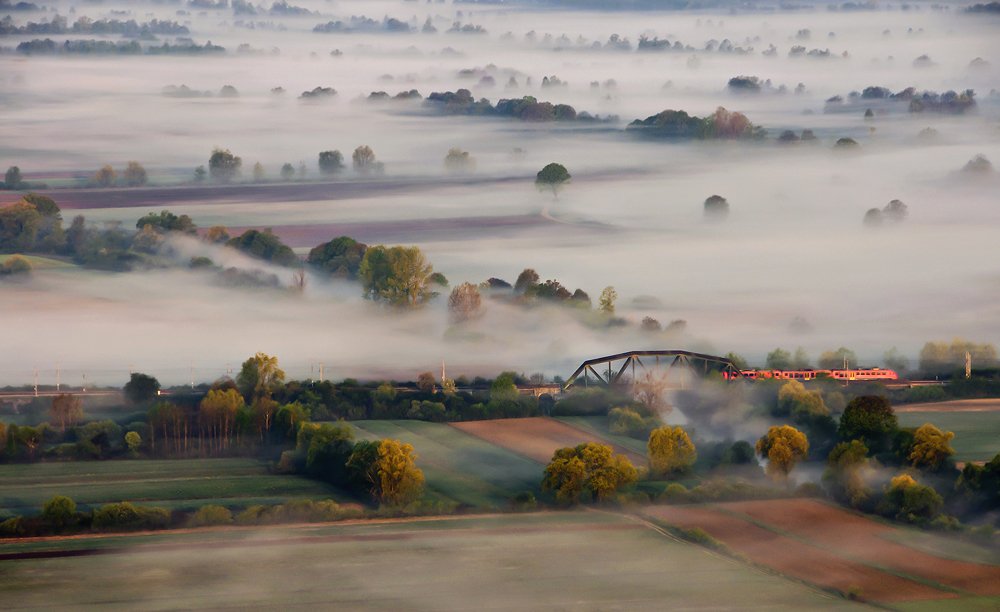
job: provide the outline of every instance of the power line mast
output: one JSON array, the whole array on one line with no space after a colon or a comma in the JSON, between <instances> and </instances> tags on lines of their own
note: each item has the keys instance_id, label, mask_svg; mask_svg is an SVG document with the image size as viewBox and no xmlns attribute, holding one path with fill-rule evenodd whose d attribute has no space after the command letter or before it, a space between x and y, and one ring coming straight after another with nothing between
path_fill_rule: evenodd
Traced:
<instances>
[{"instance_id":1,"label":"power line mast","mask_svg":"<svg viewBox=\"0 0 1000 612\"><path fill-rule=\"evenodd\" d=\"M965 378L970 380L971 376L971 372L972 362L971 353L967 350L965 353Z\"/></svg>"}]
</instances>

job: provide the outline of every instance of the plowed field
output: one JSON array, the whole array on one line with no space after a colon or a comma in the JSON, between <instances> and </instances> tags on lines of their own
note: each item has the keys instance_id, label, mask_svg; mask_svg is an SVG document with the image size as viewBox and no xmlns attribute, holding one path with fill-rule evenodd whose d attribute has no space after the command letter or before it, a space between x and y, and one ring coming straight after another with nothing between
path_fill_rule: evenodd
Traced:
<instances>
[{"instance_id":1,"label":"plowed field","mask_svg":"<svg viewBox=\"0 0 1000 612\"><path fill-rule=\"evenodd\" d=\"M594 442L611 445L617 453L625 454L636 466L645 464L645 457L608 441L593 434L556 420L540 417L505 419L452 423L452 426L496 445L510 450L542 463L550 461L555 450L588 442Z\"/></svg>"}]
</instances>

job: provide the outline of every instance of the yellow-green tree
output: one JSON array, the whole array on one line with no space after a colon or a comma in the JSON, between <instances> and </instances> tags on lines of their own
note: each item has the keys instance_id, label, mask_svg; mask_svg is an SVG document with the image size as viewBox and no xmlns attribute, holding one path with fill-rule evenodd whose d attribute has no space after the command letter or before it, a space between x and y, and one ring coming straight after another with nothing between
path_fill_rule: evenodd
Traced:
<instances>
[{"instance_id":1,"label":"yellow-green tree","mask_svg":"<svg viewBox=\"0 0 1000 612\"><path fill-rule=\"evenodd\" d=\"M781 415L790 415L797 418L828 415L829 411L824 402L821 395L818 391L808 391L800 381L790 380L781 387L778 394L778 406Z\"/></svg>"},{"instance_id":2,"label":"yellow-green tree","mask_svg":"<svg viewBox=\"0 0 1000 612\"><path fill-rule=\"evenodd\" d=\"M278 358L259 351L243 363L236 380L237 386L242 394L249 400L261 397L270 397L275 389L285 382L285 372L278 366Z\"/></svg>"},{"instance_id":3,"label":"yellow-green tree","mask_svg":"<svg viewBox=\"0 0 1000 612\"><path fill-rule=\"evenodd\" d=\"M376 464L380 482L379 493L379 500L383 505L396 506L402 506L418 499L422 493L425 481L424 473L415 464L417 456L412 445L391 439L385 439L380 442L378 449L378 457Z\"/></svg>"},{"instance_id":4,"label":"yellow-green tree","mask_svg":"<svg viewBox=\"0 0 1000 612\"><path fill-rule=\"evenodd\" d=\"M914 442L908 457L915 467L923 467L933 470L937 469L955 452L950 443L955 434L949 431L942 431L932 424L926 422L914 432Z\"/></svg>"},{"instance_id":5,"label":"yellow-green tree","mask_svg":"<svg viewBox=\"0 0 1000 612\"><path fill-rule=\"evenodd\" d=\"M650 434L647 446L647 453L651 475L661 476L684 471L694 464L697 457L696 448L685 430L680 427L663 426L653 430Z\"/></svg>"},{"instance_id":6,"label":"yellow-green tree","mask_svg":"<svg viewBox=\"0 0 1000 612\"><path fill-rule=\"evenodd\" d=\"M756 453L768 461L766 471L771 477L784 479L797 463L807 456L809 447L808 438L796 428L786 425L770 427L767 433L756 442Z\"/></svg>"},{"instance_id":7,"label":"yellow-green tree","mask_svg":"<svg viewBox=\"0 0 1000 612\"><path fill-rule=\"evenodd\" d=\"M199 406L199 418L203 437L208 437L211 448L213 440L217 451L227 447L229 439L232 435L239 411L245 404L243 397L234 389L211 389L202 400Z\"/></svg>"},{"instance_id":8,"label":"yellow-green tree","mask_svg":"<svg viewBox=\"0 0 1000 612\"><path fill-rule=\"evenodd\" d=\"M558 502L565 504L577 503L584 500L604 500L637 479L638 473L636 469L626 457L614 453L610 446L593 443L587 443L576 446L558 449L550 462L546 467L542 486L543 490L553 492Z\"/></svg>"}]
</instances>

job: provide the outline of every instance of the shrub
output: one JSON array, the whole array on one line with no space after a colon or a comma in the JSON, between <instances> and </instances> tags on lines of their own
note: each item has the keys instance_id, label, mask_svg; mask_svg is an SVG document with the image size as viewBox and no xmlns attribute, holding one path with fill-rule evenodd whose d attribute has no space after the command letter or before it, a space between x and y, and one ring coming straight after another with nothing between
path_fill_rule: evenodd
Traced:
<instances>
[{"instance_id":1,"label":"shrub","mask_svg":"<svg viewBox=\"0 0 1000 612\"><path fill-rule=\"evenodd\" d=\"M359 515L359 511L349 508L344 508L333 500L314 501L310 500L295 500L287 503L268 507L259 505L251 506L247 508L236 517L236 523L244 525L255 525L300 522L321 522L334 521Z\"/></svg>"},{"instance_id":2,"label":"shrub","mask_svg":"<svg viewBox=\"0 0 1000 612\"><path fill-rule=\"evenodd\" d=\"M515 511L530 511L536 509L537 505L537 501L534 494L529 491L522 491L513 496L510 501L511 509Z\"/></svg>"},{"instance_id":3,"label":"shrub","mask_svg":"<svg viewBox=\"0 0 1000 612\"><path fill-rule=\"evenodd\" d=\"M217 505L205 505L200 508L191 518L189 522L191 526L209 526L230 524L234 521L232 513L228 508Z\"/></svg>"},{"instance_id":4,"label":"shrub","mask_svg":"<svg viewBox=\"0 0 1000 612\"><path fill-rule=\"evenodd\" d=\"M25 532L22 516L15 516L0 522L0 536L7 537L14 537L23 535Z\"/></svg>"},{"instance_id":5,"label":"shrub","mask_svg":"<svg viewBox=\"0 0 1000 612\"><path fill-rule=\"evenodd\" d=\"M685 486L679 483L670 483L665 489L659 498L672 503L680 503L688 501L689 497L689 491Z\"/></svg>"},{"instance_id":6,"label":"shrub","mask_svg":"<svg viewBox=\"0 0 1000 612\"><path fill-rule=\"evenodd\" d=\"M155 507L139 507L129 502L106 504L94 512L91 526L96 530L124 530L157 529L166 528L170 522L170 514L167 509Z\"/></svg>"},{"instance_id":7,"label":"shrub","mask_svg":"<svg viewBox=\"0 0 1000 612\"><path fill-rule=\"evenodd\" d=\"M57 495L52 498L44 504L41 517L49 526L56 530L60 530L69 526L75 523L77 519L76 511L77 509L75 502L70 498L65 496Z\"/></svg>"}]
</instances>

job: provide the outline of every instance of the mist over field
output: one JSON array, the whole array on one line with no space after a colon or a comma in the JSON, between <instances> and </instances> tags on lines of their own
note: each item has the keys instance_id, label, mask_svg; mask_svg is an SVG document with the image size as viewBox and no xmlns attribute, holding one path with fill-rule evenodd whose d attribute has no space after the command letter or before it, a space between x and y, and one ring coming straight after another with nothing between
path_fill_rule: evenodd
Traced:
<instances>
[{"instance_id":1,"label":"mist over field","mask_svg":"<svg viewBox=\"0 0 1000 612\"><path fill-rule=\"evenodd\" d=\"M853 348L866 365L880 365L883 352L895 345L913 359L925 341L957 337L1000 343L999 174L961 172L976 154L1000 164L1000 51L996 17L961 14L961 4L846 12L817 7L795 12L580 12L521 6L301 0L311 16L283 16L259 7L255 16L178 4L45 2L47 12L11 12L13 25L50 20L53 16L178 21L196 44L222 45L226 52L199 56L24 55L16 45L35 38L90 39L94 34L7 34L0 38L0 167L19 165L27 178L60 187L107 164L141 160L155 185L188 182L216 146L242 156L244 178L258 160L273 181L285 162L306 165L305 181L319 180L318 151L370 145L386 169L383 179L421 182L411 190L367 194L363 187L332 199L290 197L181 199L138 208L92 207L79 211L53 191L66 223L78 212L94 225L117 222L130 229L141 215L163 209L191 216L199 227L271 228L300 254L343 233L369 244L418 245L452 286L499 277L512 283L524 267L597 298L604 286L615 286L627 327L598 329L577 312L556 306L519 307L486 298L486 315L459 330L448 321L447 289L421 311L402 313L363 301L359 284L309 276L305 292L221 287L206 273L177 269L111 273L71 269L38 269L28 282L0 284L6 356L0 363L0 384L26 384L37 368L50 383L58 366L67 382L122 383L132 369L151 373L167 384L213 380L258 350L277 355L291 377L317 376L320 362L327 378L409 377L446 363L450 374L492 374L504 369L566 376L585 358L633 349L686 348L722 354L733 350L759 363L773 347L804 347L812 357L841 345ZM439 93L461 88L492 101L528 95L611 119L598 122L527 122L506 118L442 115L421 101L365 101L371 91ZM720 106L742 113L769 133L763 141L657 140L625 132L625 125L671 108L704 117ZM848 97L870 86L935 92L976 90L976 109L962 114L907 111L907 105ZM205 254L222 264L264 268L289 286L292 273L191 239L176 239L177 262ZM413 32L313 33L315 26L359 16L405 21ZM574 177L557 198L534 189L534 174L550 161L564 164ZM909 207L903 223L866 227L864 213L898 198ZM476 173L445 183L444 156L452 146L470 152ZM637 327L644 316L688 322L682 335L650 335ZM701 203L715 193L730 201L730 214L722 223L706 220ZM755 93L735 93L726 83L739 75L771 81ZM679 42L684 50L638 51L641 36ZM817 142L778 143L781 132L813 130ZM831 52L828 57L788 56L795 45ZM332 86L336 97L304 100L300 93ZM446 32L456 22L483 26L484 34ZM206 96L165 95L164 88L183 85ZM845 136L860 143L851 152L834 148ZM611 36L629 40L629 49L610 49ZM236 87L238 98L219 95L224 85ZM429 17L437 32L421 32ZM20 197L0 191L0 203ZM544 76L566 84L542 86ZM717 50L728 39L736 49Z\"/></svg>"}]
</instances>

